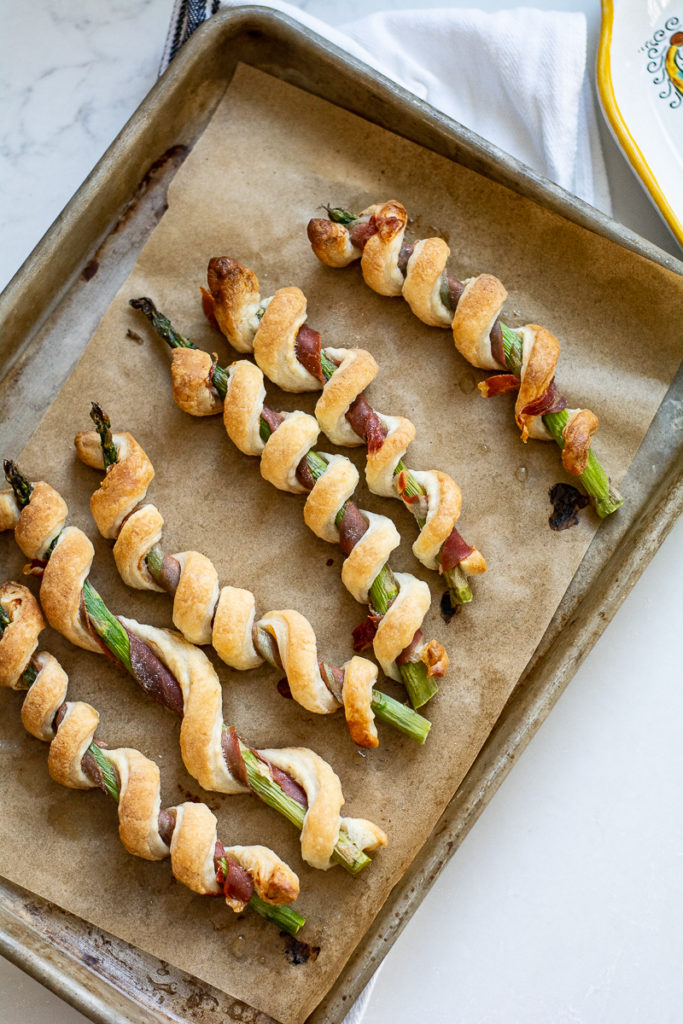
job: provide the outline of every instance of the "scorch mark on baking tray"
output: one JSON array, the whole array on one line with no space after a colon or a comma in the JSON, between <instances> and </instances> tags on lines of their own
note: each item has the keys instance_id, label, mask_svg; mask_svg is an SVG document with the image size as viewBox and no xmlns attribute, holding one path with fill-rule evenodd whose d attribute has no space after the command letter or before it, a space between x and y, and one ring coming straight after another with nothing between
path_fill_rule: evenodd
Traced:
<instances>
[{"instance_id":1,"label":"scorch mark on baking tray","mask_svg":"<svg viewBox=\"0 0 683 1024\"><path fill-rule=\"evenodd\" d=\"M93 259L86 265L81 274L82 279L87 282L93 278L99 269L99 262L97 259Z\"/></svg>"},{"instance_id":2,"label":"scorch mark on baking tray","mask_svg":"<svg viewBox=\"0 0 683 1024\"><path fill-rule=\"evenodd\" d=\"M101 257L102 251L111 237L121 231L135 211L140 201L162 176L160 172L168 170L169 164L171 173L168 184L191 149L186 145L178 144L171 147L152 163L137 185L132 198L126 205L121 215L98 248L93 257L82 270L81 275L82 280L88 282L95 276L100 268ZM156 216L155 221L159 220L167 208L166 195L166 188L163 192L163 201L155 212Z\"/></svg>"}]
</instances>

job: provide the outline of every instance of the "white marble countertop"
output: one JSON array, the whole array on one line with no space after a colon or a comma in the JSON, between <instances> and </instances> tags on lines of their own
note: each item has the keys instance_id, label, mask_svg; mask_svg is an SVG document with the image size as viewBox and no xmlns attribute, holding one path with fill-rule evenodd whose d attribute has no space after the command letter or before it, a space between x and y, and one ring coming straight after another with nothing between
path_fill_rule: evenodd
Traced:
<instances>
[{"instance_id":1,"label":"white marble countertop","mask_svg":"<svg viewBox=\"0 0 683 1024\"><path fill-rule=\"evenodd\" d=\"M434 1024L506 1024L675 1022L683 1019L683 900L680 865L683 837L680 807L683 748L680 737L683 708L682 632L683 526L679 523L581 668L553 712L388 955L367 1009L366 1024L385 1024L427 1018ZM111 0L105 5L82 0L44 0L29 7L0 0L1 206L0 287L11 277L154 82L170 13L171 0ZM0 959L3 1024L75 1024L86 1019L9 963ZM616 217L673 253L677 249L605 129L603 140ZM428 0L357 0L333 5L321 0L303 0L298 6L336 25L377 8L437 6ZM585 10L593 60L599 23L598 0L536 2L543 9ZM477 6L494 11L512 4L486 0Z\"/></svg>"}]
</instances>

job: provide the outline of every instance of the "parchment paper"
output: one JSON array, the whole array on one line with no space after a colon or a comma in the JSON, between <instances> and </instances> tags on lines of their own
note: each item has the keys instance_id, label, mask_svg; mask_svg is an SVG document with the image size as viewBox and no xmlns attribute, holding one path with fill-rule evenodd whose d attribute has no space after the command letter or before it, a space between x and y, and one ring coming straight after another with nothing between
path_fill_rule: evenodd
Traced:
<instances>
[{"instance_id":1,"label":"parchment paper","mask_svg":"<svg viewBox=\"0 0 683 1024\"><path fill-rule=\"evenodd\" d=\"M367 346L381 365L369 396L379 411L410 415L418 430L407 464L449 471L463 489L462 533L485 553L490 571L474 581L475 602L447 625L438 614L442 586L411 555L416 526L402 506L361 492L361 506L393 516L405 540L390 565L428 580L434 597L424 634L446 644L452 668L427 711L434 728L424 749L380 724L381 746L375 753L356 750L340 716L312 716L277 694L278 673L268 668L240 675L215 660L224 686L225 718L255 745L308 745L328 759L342 778L348 814L373 818L387 830L391 844L357 880L337 868L322 874L301 864L296 830L252 797L202 796L218 815L223 843L266 842L288 860L302 878L301 910L309 920L304 937L322 948L317 961L292 967L276 930L251 913L237 921L220 900L201 899L172 881L168 864L148 864L127 855L116 838L115 809L99 792L69 792L48 780L45 747L22 732L17 694L2 693L2 872L6 877L285 1022L302 1022L327 991L402 872L414 857L472 762L531 656L598 525L589 510L576 528L557 535L548 529L548 488L563 476L554 444L520 444L509 396L485 402L473 388L476 373L455 353L449 332L422 326L402 301L379 297L362 284L358 267L339 272L323 268L309 251L305 222L324 201L355 208L396 197L408 208L415 238L443 231L452 249L451 265L461 277L490 270L508 287L507 320L544 323L563 341L558 380L572 404L592 407L601 419L594 447L616 481L622 478L670 382L679 357L680 279L475 174L260 72L241 66L214 118L171 185L168 210L75 369L18 461L34 479L48 479L68 498L72 521L95 538L87 501L100 476L77 463L71 442L76 431L87 427L90 399L100 400L117 428L134 432L157 468L149 496L166 518L165 551L196 548L214 558L221 582L253 589L260 611L291 606L311 618L323 656L340 664L350 655L350 631L365 615L340 584L341 552L317 539L303 525L301 498L277 492L260 477L257 461L240 455L227 438L220 417L200 421L183 415L172 402L167 352L127 304L129 298L148 293L187 335L228 363L235 356L203 320L198 293L210 256L232 255L257 271L265 296L281 286L298 283L309 298L309 322L330 346ZM176 720L148 700L102 657L72 649L48 630L41 645L62 658L71 678L70 696L91 701L101 712L100 736L110 745L135 745L161 764L165 805L201 792L181 766ZM131 592L119 581L108 545L98 537L92 579L114 611L158 624L170 624L170 605L164 596ZM285 396L268 386L271 406L312 410L316 396ZM7 571L16 577L24 560L7 534L0 548ZM125 336L129 326L145 338L142 346ZM364 452L345 449L362 470ZM380 679L385 690L403 695L396 685Z\"/></svg>"}]
</instances>

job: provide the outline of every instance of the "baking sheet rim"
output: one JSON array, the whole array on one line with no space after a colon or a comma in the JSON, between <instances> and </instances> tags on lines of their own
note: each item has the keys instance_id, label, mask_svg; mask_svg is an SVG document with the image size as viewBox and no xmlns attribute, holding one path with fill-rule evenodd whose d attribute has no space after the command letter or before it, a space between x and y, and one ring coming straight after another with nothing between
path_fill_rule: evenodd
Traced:
<instances>
[{"instance_id":1,"label":"baking sheet rim","mask_svg":"<svg viewBox=\"0 0 683 1024\"><path fill-rule=\"evenodd\" d=\"M429 878L431 884L464 835L495 791L514 761L543 720L571 677L579 662L575 662L565 667L558 677L558 684L545 704L541 693L542 713L534 716L521 731L511 737L515 741L513 757L503 758L502 771L487 778L474 801L470 800L468 813L464 818L457 842L446 839L442 822L453 813L452 807L476 789L476 777L491 741L503 739L508 724L506 717L507 707L482 751L444 813L426 845L434 844L448 848ZM24 280L59 240L59 235L73 231L77 224L70 222L69 214L77 211L79 203L87 198L88 191L102 174L113 172L119 153L117 147L125 147L126 131L143 117L140 108L85 182L12 281L3 298L11 300L10 292L17 287L22 290ZM2 935L0 939L0 950L13 961L83 1012L102 1021L122 1021L127 1018L111 1016L105 1003L98 1009L83 993L84 989L71 977L65 982L62 967L53 967L34 954L29 963L20 963L16 948L10 937ZM654 527L657 537L656 543L647 547L645 561L640 550L638 564L632 567L630 573L625 573L618 591L612 590L609 617L600 618L599 628L591 637L591 644L582 651L582 657L598 637L672 525L681 505L681 496L676 491L675 485L677 474L674 469L667 480L669 487L668 498L657 505L657 509L645 518L650 536ZM240 30L238 14L250 16L263 23L266 31L272 21L288 24L288 28L310 44L322 46L327 52L333 51L352 74L358 67L357 62L336 50L333 46L279 13L247 8L239 12L233 10L224 12L219 17L222 22L231 22ZM360 945L325 999L310 1017L312 1021L337 1020L335 1003L338 999L338 992L360 951ZM413 101L399 88L368 68L364 68L364 74L390 93L395 102L411 102L413 107L423 111L430 109L419 101ZM413 898L397 926L393 928L391 938L385 942L383 953L387 951L415 909L426 889L422 889L418 898ZM616 559L628 567L630 553L636 550L632 543L632 535L626 534L609 563ZM211 34L205 30L190 45L196 49L200 46L210 46L214 40L221 42L217 18ZM347 994L347 1000L360 990L366 979L361 973L357 973ZM183 66L182 54L173 70L176 78L182 78ZM633 249L632 233L624 232L623 242ZM387 902L373 925L373 932L389 907ZM593 229L600 232L601 221L609 220L598 214ZM153 90L157 97L162 94L163 85L156 85ZM407 875L396 889L403 889L409 880ZM107 981L98 976L102 985L112 988ZM154 102L151 94L142 105ZM547 655L551 654L558 641L557 637ZM369 943L368 934L363 939L363 947ZM64 952L64 960L68 964L71 958ZM439 116L442 127L448 120ZM421 863L420 872L425 873L425 864ZM339 1008L343 1014L350 1004ZM602 609L594 609L595 615ZM645 248L654 249L646 243ZM440 842L435 841L442 835Z\"/></svg>"}]
</instances>

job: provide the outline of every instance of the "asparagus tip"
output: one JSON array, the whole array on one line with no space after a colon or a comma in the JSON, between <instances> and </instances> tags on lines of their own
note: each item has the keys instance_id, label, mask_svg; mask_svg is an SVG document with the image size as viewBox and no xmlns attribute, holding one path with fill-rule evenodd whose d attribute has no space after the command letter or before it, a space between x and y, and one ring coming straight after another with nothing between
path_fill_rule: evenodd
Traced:
<instances>
[{"instance_id":1,"label":"asparagus tip","mask_svg":"<svg viewBox=\"0 0 683 1024\"><path fill-rule=\"evenodd\" d=\"M347 224L355 220L356 218L354 214L342 208L333 207L328 204L323 204L323 207L327 212L329 219L336 223Z\"/></svg>"},{"instance_id":2,"label":"asparagus tip","mask_svg":"<svg viewBox=\"0 0 683 1024\"><path fill-rule=\"evenodd\" d=\"M144 297L129 300L129 305L133 308L142 312L146 317L151 317L156 310L155 306L151 299Z\"/></svg>"},{"instance_id":3,"label":"asparagus tip","mask_svg":"<svg viewBox=\"0 0 683 1024\"><path fill-rule=\"evenodd\" d=\"M91 402L90 417L95 425L95 426L100 434L104 431L111 431L111 420L96 401Z\"/></svg>"},{"instance_id":4,"label":"asparagus tip","mask_svg":"<svg viewBox=\"0 0 683 1024\"><path fill-rule=\"evenodd\" d=\"M106 470L118 461L118 453L113 441L111 430L111 422L108 416L97 402L91 402L90 416L100 437L104 466Z\"/></svg>"},{"instance_id":5,"label":"asparagus tip","mask_svg":"<svg viewBox=\"0 0 683 1024\"><path fill-rule=\"evenodd\" d=\"M29 503L33 487L27 477L22 474L17 465L13 460L4 460L3 465L6 480L11 486L19 505L23 508Z\"/></svg>"}]
</instances>

